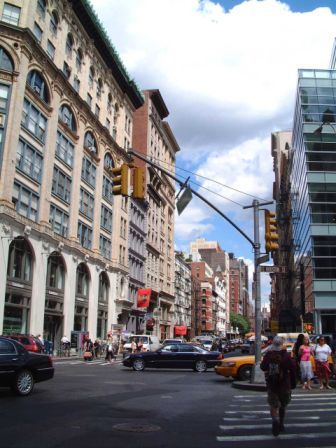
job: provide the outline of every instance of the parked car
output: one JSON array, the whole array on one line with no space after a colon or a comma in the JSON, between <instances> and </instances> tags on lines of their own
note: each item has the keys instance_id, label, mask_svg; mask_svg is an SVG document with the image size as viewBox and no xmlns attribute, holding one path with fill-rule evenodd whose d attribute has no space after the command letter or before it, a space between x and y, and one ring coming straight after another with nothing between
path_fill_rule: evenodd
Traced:
<instances>
[{"instance_id":1,"label":"parked car","mask_svg":"<svg viewBox=\"0 0 336 448\"><path fill-rule=\"evenodd\" d=\"M44 348L40 340L36 337L32 335L26 334L11 334L13 335L4 336L10 338L19 342L24 346L27 351L38 353L42 353L44 350Z\"/></svg>"},{"instance_id":2,"label":"parked car","mask_svg":"<svg viewBox=\"0 0 336 448\"><path fill-rule=\"evenodd\" d=\"M123 356L127 356L127 353L131 353L131 344L133 339L135 340L138 345L141 339L143 346L143 350L148 351L152 351L157 349L161 347L160 341L159 340L157 336L151 335L152 336L144 335L130 335L126 343L124 344L123 349Z\"/></svg>"},{"instance_id":3,"label":"parked car","mask_svg":"<svg viewBox=\"0 0 336 448\"><path fill-rule=\"evenodd\" d=\"M200 340L201 345L205 348L205 349L210 351L212 347L213 341L212 339L204 339Z\"/></svg>"},{"instance_id":4,"label":"parked car","mask_svg":"<svg viewBox=\"0 0 336 448\"><path fill-rule=\"evenodd\" d=\"M49 355L30 352L28 352L20 342L6 337L0 337L0 387L10 387L17 395L26 396L32 392L35 383L51 379L54 375L54 369L52 359Z\"/></svg>"},{"instance_id":5,"label":"parked car","mask_svg":"<svg viewBox=\"0 0 336 448\"><path fill-rule=\"evenodd\" d=\"M205 372L209 368L213 367L219 363L223 358L223 354L216 351L213 352L205 350L198 346L191 344L181 343L183 344L176 344L166 345L154 352L149 352L130 354L125 357L123 361L124 366L132 368L137 371L142 371L146 368L190 368L198 372Z\"/></svg>"}]
</instances>

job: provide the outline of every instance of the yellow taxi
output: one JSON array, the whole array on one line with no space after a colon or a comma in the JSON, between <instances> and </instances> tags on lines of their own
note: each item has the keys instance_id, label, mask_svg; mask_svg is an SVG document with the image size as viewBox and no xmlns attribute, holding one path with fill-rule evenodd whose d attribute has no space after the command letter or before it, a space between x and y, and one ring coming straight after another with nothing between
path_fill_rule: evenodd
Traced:
<instances>
[{"instance_id":1,"label":"yellow taxi","mask_svg":"<svg viewBox=\"0 0 336 448\"><path fill-rule=\"evenodd\" d=\"M221 375L225 377L231 377L235 379L243 381L247 381L250 379L253 365L255 364L255 355L241 355L234 357L228 357L223 360L219 365L215 366L215 370L216 374ZM291 351L293 347L293 343L286 343L285 345L288 351ZM265 348L262 352L263 355L268 348Z\"/></svg>"}]
</instances>

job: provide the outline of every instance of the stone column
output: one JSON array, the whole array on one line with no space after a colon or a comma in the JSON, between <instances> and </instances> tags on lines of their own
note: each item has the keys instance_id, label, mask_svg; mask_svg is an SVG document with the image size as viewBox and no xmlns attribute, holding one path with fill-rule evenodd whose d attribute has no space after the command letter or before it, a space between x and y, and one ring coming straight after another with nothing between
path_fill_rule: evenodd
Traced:
<instances>
[{"instance_id":1,"label":"stone column","mask_svg":"<svg viewBox=\"0 0 336 448\"><path fill-rule=\"evenodd\" d=\"M89 268L91 279L89 291L88 316L88 329L90 338L93 340L96 338L97 328L98 303L98 296L99 280L100 268L96 265L88 264L87 267Z\"/></svg>"},{"instance_id":2,"label":"stone column","mask_svg":"<svg viewBox=\"0 0 336 448\"><path fill-rule=\"evenodd\" d=\"M73 331L74 327L75 302L76 290L76 272L78 264L78 258L68 253L63 254L66 266L65 286L64 291L64 307L63 311L64 317L63 329L63 333L70 339L71 335L71 331Z\"/></svg>"},{"instance_id":3,"label":"stone column","mask_svg":"<svg viewBox=\"0 0 336 448\"><path fill-rule=\"evenodd\" d=\"M29 241L33 248L35 260L34 266L32 292L30 318L30 332L34 335L43 334L45 304L47 269L47 265L49 254L49 243L35 239L34 236L28 236Z\"/></svg>"},{"instance_id":4,"label":"stone column","mask_svg":"<svg viewBox=\"0 0 336 448\"><path fill-rule=\"evenodd\" d=\"M9 252L9 247L12 240L11 235L11 230L9 224L2 224L0 227L0 272L0 334L2 334L3 330L4 311L5 303L5 299L7 276L7 271Z\"/></svg>"}]
</instances>

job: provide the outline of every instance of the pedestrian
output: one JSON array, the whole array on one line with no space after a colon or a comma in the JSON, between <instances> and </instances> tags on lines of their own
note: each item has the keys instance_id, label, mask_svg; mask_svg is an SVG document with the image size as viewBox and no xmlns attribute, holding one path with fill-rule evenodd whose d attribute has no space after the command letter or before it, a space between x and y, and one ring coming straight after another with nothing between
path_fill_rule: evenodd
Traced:
<instances>
[{"instance_id":1,"label":"pedestrian","mask_svg":"<svg viewBox=\"0 0 336 448\"><path fill-rule=\"evenodd\" d=\"M83 356L85 361L91 361L93 357L93 344L90 338L87 338L84 343L84 354Z\"/></svg>"},{"instance_id":2,"label":"pedestrian","mask_svg":"<svg viewBox=\"0 0 336 448\"><path fill-rule=\"evenodd\" d=\"M300 358L300 365L301 381L303 385L303 389L311 390L311 383L310 385L311 380L314 376L312 368L311 357L312 353L312 349L310 346L309 336L304 336L303 343L299 349L298 354Z\"/></svg>"},{"instance_id":3,"label":"pedestrian","mask_svg":"<svg viewBox=\"0 0 336 448\"><path fill-rule=\"evenodd\" d=\"M330 344L330 347L332 351L333 367L333 375L335 378L336 372L336 333L334 333L333 332L332 337Z\"/></svg>"},{"instance_id":4,"label":"pedestrian","mask_svg":"<svg viewBox=\"0 0 336 448\"><path fill-rule=\"evenodd\" d=\"M297 338L296 342L294 344L292 351L292 356L295 362L296 370L297 381L301 381L300 362L300 357L299 350L302 345L303 345L304 339L304 334L300 333Z\"/></svg>"},{"instance_id":5,"label":"pedestrian","mask_svg":"<svg viewBox=\"0 0 336 448\"><path fill-rule=\"evenodd\" d=\"M69 340L65 334L61 339L61 345L62 353L64 353L64 355L69 357L70 355L70 351L71 345Z\"/></svg>"},{"instance_id":6,"label":"pedestrian","mask_svg":"<svg viewBox=\"0 0 336 448\"><path fill-rule=\"evenodd\" d=\"M296 388L296 383L295 366L291 357L284 346L284 342L283 338L279 336L275 336L272 345L266 353L261 364L261 369L265 372L268 400L272 422L272 434L276 436L285 431L284 421L286 408L291 400L291 389Z\"/></svg>"},{"instance_id":7,"label":"pedestrian","mask_svg":"<svg viewBox=\"0 0 336 448\"><path fill-rule=\"evenodd\" d=\"M140 338L138 343L137 346L137 352L140 352L138 353L142 352L144 347L143 343L143 339L141 338Z\"/></svg>"},{"instance_id":8,"label":"pedestrian","mask_svg":"<svg viewBox=\"0 0 336 448\"><path fill-rule=\"evenodd\" d=\"M111 364L114 359L113 344L112 338L110 337L108 337L106 348L106 357L105 359Z\"/></svg>"},{"instance_id":9,"label":"pedestrian","mask_svg":"<svg viewBox=\"0 0 336 448\"><path fill-rule=\"evenodd\" d=\"M328 359L332 352L330 346L326 344L323 336L320 336L317 341L317 343L314 349L315 362L316 368L316 374L319 380L320 386L320 390L324 390L324 382L326 389L333 389L329 384L329 382L331 371L329 366Z\"/></svg>"},{"instance_id":10,"label":"pedestrian","mask_svg":"<svg viewBox=\"0 0 336 448\"><path fill-rule=\"evenodd\" d=\"M131 351L132 353L136 353L138 348L137 343L135 338L132 338L131 347Z\"/></svg>"},{"instance_id":11,"label":"pedestrian","mask_svg":"<svg viewBox=\"0 0 336 448\"><path fill-rule=\"evenodd\" d=\"M94 355L97 360L100 354L100 341L97 339L96 339L93 345L94 347Z\"/></svg>"}]
</instances>

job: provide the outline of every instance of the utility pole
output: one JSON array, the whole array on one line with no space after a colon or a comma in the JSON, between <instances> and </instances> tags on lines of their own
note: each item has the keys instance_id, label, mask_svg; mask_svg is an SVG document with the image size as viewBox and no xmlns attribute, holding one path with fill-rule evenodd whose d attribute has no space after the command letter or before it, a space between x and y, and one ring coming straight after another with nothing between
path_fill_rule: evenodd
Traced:
<instances>
[{"instance_id":1,"label":"utility pole","mask_svg":"<svg viewBox=\"0 0 336 448\"><path fill-rule=\"evenodd\" d=\"M255 291L255 362L251 378L251 382L256 383L264 383L264 375L260 368L261 358L261 299L260 276L260 264L265 261L260 256L260 243L259 220L259 216L260 206L263 206L273 204L273 201L261 203L257 200L253 200L252 205L243 207L244 209L253 208L254 226L254 275L253 279Z\"/></svg>"}]
</instances>

